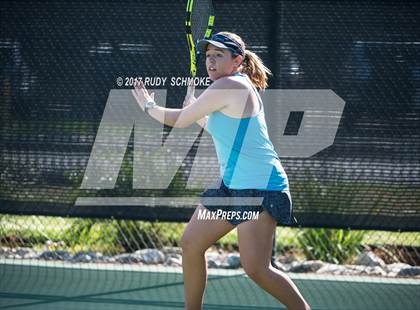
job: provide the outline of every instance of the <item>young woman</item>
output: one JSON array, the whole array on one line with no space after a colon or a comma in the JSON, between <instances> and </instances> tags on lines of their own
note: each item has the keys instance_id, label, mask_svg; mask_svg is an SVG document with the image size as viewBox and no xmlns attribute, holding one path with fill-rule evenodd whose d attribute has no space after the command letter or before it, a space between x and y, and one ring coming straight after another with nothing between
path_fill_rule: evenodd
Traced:
<instances>
[{"instance_id":1,"label":"young woman","mask_svg":"<svg viewBox=\"0 0 420 310\"><path fill-rule=\"evenodd\" d=\"M267 76L270 72L257 55L246 49L244 42L238 35L227 32L221 32L212 36L210 40L199 41L199 48L206 56L206 66L208 74L213 83L198 98L194 98L194 88L190 86L183 109L171 109L157 106L153 99L153 94L149 94L141 83L132 92L140 107L152 117L162 123L179 128L186 127L196 122L207 130L212 136L220 166L221 178L220 187L209 189L202 194L202 202L197 207L186 228L181 241L183 256L183 269L186 309L193 310L201 309L207 278L207 266L205 256L205 251L228 232L237 227L238 239L241 263L247 275L261 287L276 298L290 309L311 309L290 278L271 265L272 240L277 223L289 224L294 220L287 177L270 140L267 131L262 101L256 89L265 89L267 85ZM254 210L259 212L258 219L248 220L238 217L231 219L199 219L199 213L203 214L206 210L214 211L218 209L241 212ZM215 197L256 197L263 198L261 205L221 206L208 205L205 199Z\"/></svg>"}]
</instances>

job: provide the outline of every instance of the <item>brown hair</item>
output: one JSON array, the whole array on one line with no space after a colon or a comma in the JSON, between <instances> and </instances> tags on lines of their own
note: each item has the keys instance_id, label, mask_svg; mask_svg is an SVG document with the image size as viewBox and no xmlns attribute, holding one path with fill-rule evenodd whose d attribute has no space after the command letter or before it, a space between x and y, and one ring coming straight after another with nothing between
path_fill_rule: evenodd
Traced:
<instances>
[{"instance_id":1,"label":"brown hair","mask_svg":"<svg viewBox=\"0 0 420 310\"><path fill-rule=\"evenodd\" d=\"M252 83L256 88L263 89L267 88L268 85L267 80L269 75L271 75L271 71L266 67L259 56L253 52L247 49L243 40L240 36L234 33L228 32L219 32L222 34L230 38L239 43L244 51L244 58L241 67L240 71L248 76Z\"/></svg>"}]
</instances>

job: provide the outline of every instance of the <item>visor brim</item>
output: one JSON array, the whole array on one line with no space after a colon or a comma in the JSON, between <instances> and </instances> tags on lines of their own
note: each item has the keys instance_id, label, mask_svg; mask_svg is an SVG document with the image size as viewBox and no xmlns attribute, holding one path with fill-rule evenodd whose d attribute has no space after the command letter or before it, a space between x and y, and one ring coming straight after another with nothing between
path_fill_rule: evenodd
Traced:
<instances>
[{"instance_id":1,"label":"visor brim","mask_svg":"<svg viewBox=\"0 0 420 310\"><path fill-rule=\"evenodd\" d=\"M206 50L208 45L211 44L217 47L222 49L231 50L231 48L220 42L212 40L203 39L203 40L198 41L197 45L198 49L197 50L201 53L205 54Z\"/></svg>"}]
</instances>

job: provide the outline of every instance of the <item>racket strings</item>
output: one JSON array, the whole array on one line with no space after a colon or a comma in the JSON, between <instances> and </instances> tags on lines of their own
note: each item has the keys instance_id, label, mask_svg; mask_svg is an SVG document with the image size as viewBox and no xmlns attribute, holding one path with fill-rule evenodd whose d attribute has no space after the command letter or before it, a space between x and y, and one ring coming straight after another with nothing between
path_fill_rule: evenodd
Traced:
<instances>
[{"instance_id":1,"label":"racket strings","mask_svg":"<svg viewBox=\"0 0 420 310\"><path fill-rule=\"evenodd\" d=\"M212 1L206 0L194 0L192 9L191 18L191 30L193 38L195 44L199 40L204 38L206 31L208 27L210 17L213 13Z\"/></svg>"}]
</instances>

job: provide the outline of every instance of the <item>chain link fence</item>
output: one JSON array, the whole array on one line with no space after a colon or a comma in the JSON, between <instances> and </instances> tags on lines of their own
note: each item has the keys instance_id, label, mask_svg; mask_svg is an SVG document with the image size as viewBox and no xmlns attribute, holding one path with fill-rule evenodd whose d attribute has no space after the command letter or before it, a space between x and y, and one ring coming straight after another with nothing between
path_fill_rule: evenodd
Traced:
<instances>
[{"instance_id":1,"label":"chain link fence","mask_svg":"<svg viewBox=\"0 0 420 310\"><path fill-rule=\"evenodd\" d=\"M186 224L182 223L173 223L108 219L91 219L33 216L21 216L1 215L0 220L1 259L28 260L51 260L55 261L142 265L155 264L166 266L181 266L182 259L181 250L179 246L181 237ZM369 275L395 277L420 277L420 232L392 232L368 230L352 230L317 228L300 228L278 227L276 233L276 265L282 270L292 272L305 272L330 274ZM236 231L234 230L216 243L208 252L211 258L208 262L210 268L240 268ZM151 251L157 255L149 258L138 254ZM236 260L231 259L228 264L225 258L237 256Z\"/></svg>"}]
</instances>

